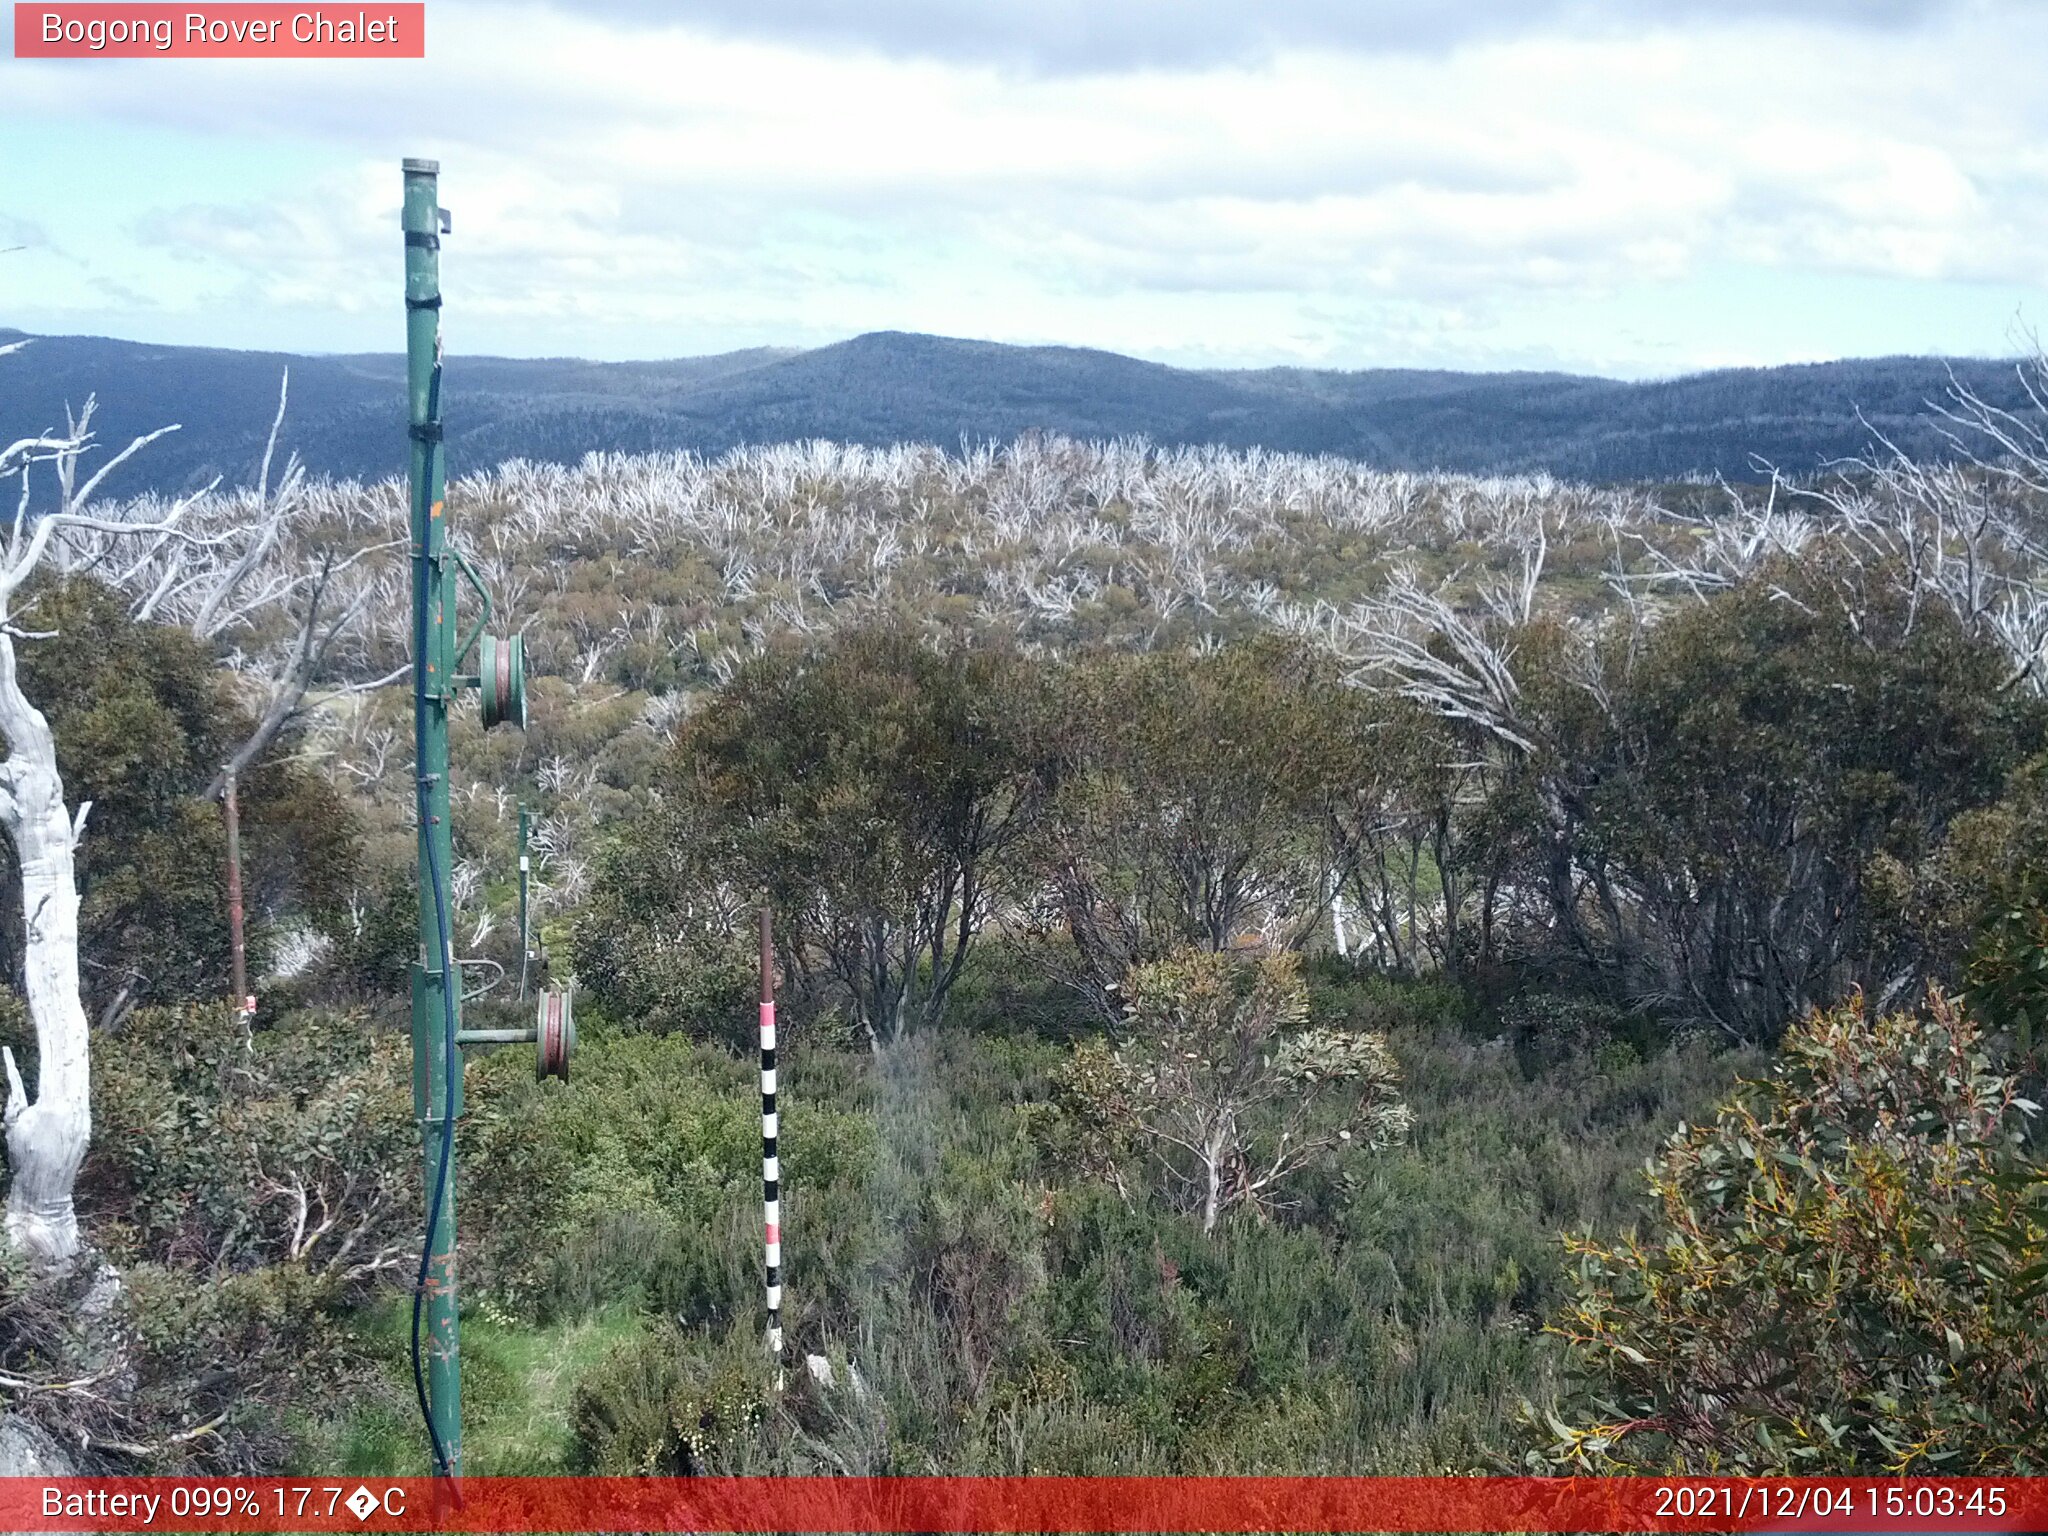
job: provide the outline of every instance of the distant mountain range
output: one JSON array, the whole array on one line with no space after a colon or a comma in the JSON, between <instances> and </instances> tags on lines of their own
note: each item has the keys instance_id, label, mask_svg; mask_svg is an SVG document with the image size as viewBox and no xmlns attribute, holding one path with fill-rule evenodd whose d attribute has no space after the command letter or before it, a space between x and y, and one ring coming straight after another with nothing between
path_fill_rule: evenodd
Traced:
<instances>
[{"instance_id":1,"label":"distant mountain range","mask_svg":"<svg viewBox=\"0 0 2048 1536\"><path fill-rule=\"evenodd\" d=\"M573 462L590 450L720 450L743 443L819 437L873 444L1007 441L1029 431L1345 455L1380 467L1495 472L1544 471L1590 481L1668 481L1700 473L1750 478L1758 458L1799 473L1867 448L1870 424L1916 454L1942 451L1926 410L1955 377L1992 401L2025 406L2012 364L1969 359L1890 358L1760 369L1729 369L1645 384L1558 373L1467 373L1415 370L1187 371L1092 349L1014 346L884 331L812 350L760 349L672 361L627 363L450 356L444 407L451 464L456 474L514 457ZM108 491L181 490L220 475L230 484L253 479L284 367L292 371L286 440L315 472L373 480L399 472L404 460L403 358L396 355L313 356L161 346L90 337L43 337L0 363L0 441L63 421L64 407L97 393L101 441L112 444L171 421L183 429L152 446ZM0 328L0 344L23 335Z\"/></svg>"}]
</instances>

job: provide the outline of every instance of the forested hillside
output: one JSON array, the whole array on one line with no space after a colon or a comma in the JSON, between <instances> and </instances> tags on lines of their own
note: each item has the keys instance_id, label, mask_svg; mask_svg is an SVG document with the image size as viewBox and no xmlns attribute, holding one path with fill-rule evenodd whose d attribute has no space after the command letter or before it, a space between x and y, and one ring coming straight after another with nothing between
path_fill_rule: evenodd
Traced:
<instances>
[{"instance_id":1,"label":"forested hillside","mask_svg":"<svg viewBox=\"0 0 2048 1536\"><path fill-rule=\"evenodd\" d=\"M1986 400L2014 408L2027 404L2013 365L1986 361L1896 358L1717 372L1646 384L1546 373L1466 374L1418 370L1190 372L1087 349L1017 346L883 332L802 353L769 348L650 364L450 357L447 371L451 453L473 471L511 459L574 464L587 452L704 451L813 438L874 446L1003 444L1026 432L1342 456L1382 469L1549 474L1588 482L1667 481L1703 476L1756 479L1759 459L1798 475L1864 450L1873 427L1921 458L1949 451L1926 417L1954 374ZM254 476L280 372L292 368L295 400L286 442L317 474L374 480L395 472L403 436L402 360L394 356L306 357L155 346L93 338L47 337L20 355L0 427L45 428L97 391L109 438L179 420L184 429L108 484L114 492L191 489L220 474L231 487Z\"/></svg>"},{"instance_id":2,"label":"forested hillside","mask_svg":"<svg viewBox=\"0 0 2048 1536\"><path fill-rule=\"evenodd\" d=\"M530 655L525 729L454 721L452 917L472 1025L519 1022L518 811L530 808L541 977L576 986L584 1041L569 1081L536 1081L530 1047L474 1051L459 1155L469 1472L918 1472L2024 1471L2040 1464L2048 1246L2033 1116L2048 902L2048 590L2038 464L2001 455L1998 406L1957 394L1983 462L1924 465L1881 448L1843 474L1752 489L1391 472L1335 457L1040 436L963 450L814 443L477 467L451 486L448 518ZM174 538L132 535L168 502L108 503L50 536L57 554L17 602L22 689L45 703L70 801L100 806L76 835L95 1129L77 1190L83 1235L120 1277L118 1345L70 1322L96 1272L6 1274L0 1314L16 1413L97 1468L423 1472L405 1345L423 1195L404 1027L416 951L404 489L274 473L266 486L192 501ZM761 1151L750 950L764 904L778 935L786 1384L763 1349ZM256 1015L225 1007L219 760L303 685L287 725L249 763L242 814ZM0 1024L18 1055L31 1037L14 1002ZM28 943L18 909L0 928L10 960Z\"/></svg>"}]
</instances>

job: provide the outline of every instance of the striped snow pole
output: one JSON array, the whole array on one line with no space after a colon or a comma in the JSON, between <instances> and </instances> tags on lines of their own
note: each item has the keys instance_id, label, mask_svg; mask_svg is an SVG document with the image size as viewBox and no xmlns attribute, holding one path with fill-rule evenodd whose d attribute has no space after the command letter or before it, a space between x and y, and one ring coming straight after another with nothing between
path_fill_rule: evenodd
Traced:
<instances>
[{"instance_id":1,"label":"striped snow pole","mask_svg":"<svg viewBox=\"0 0 2048 1536\"><path fill-rule=\"evenodd\" d=\"M768 1348L775 1361L777 1388L782 1386L781 1267L776 1041L771 912L763 907L760 922L760 1035L765 1265L765 1288Z\"/></svg>"}]
</instances>

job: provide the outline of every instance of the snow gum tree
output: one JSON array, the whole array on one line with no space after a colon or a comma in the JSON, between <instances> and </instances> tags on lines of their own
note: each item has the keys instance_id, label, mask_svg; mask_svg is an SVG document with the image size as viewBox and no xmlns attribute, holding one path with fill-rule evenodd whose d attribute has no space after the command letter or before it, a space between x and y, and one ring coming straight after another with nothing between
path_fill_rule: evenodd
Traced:
<instances>
[{"instance_id":1,"label":"snow gum tree","mask_svg":"<svg viewBox=\"0 0 2048 1536\"><path fill-rule=\"evenodd\" d=\"M1198 1216L1206 1233L1233 1209L1246 1208L1263 1216L1285 1204L1285 1187L1297 1174L1344 1151L1382 1149L1405 1138L1413 1116L1399 1095L1399 1070L1384 1035L1311 1025L1308 992L1292 952L1241 955L1182 948L1155 962L1133 968L1122 988L1129 1000L1120 1044L1081 1047L1059 1085L1062 1105L1072 1121L1081 1165L1129 1193L1119 1165L1131 1153L1143 1161L1173 1205Z\"/></svg>"}]
</instances>

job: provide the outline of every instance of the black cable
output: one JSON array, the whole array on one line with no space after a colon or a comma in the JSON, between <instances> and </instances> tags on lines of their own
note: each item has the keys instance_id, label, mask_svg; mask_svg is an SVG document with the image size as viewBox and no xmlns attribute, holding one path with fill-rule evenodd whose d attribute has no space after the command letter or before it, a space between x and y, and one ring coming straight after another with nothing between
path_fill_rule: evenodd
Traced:
<instances>
[{"instance_id":1,"label":"black cable","mask_svg":"<svg viewBox=\"0 0 2048 1536\"><path fill-rule=\"evenodd\" d=\"M419 1408L428 1433L438 1478L453 1477L451 1462L433 1420L421 1350L422 1310L432 1259L434 1237L450 1177L456 1101L457 1065L455 983L453 976L451 932L430 817L431 776L421 772L425 754L428 701L427 672L427 576L431 543L431 504L434 456L440 443L438 431L432 440L422 439L425 447L418 522L423 534L421 551L416 560L414 600L417 619L414 671L416 812L434 901L442 983L446 1091L443 1106L441 1145L416 1281L411 1314L411 1361ZM430 425L437 428L441 366L437 357L430 380L428 410Z\"/></svg>"}]
</instances>

